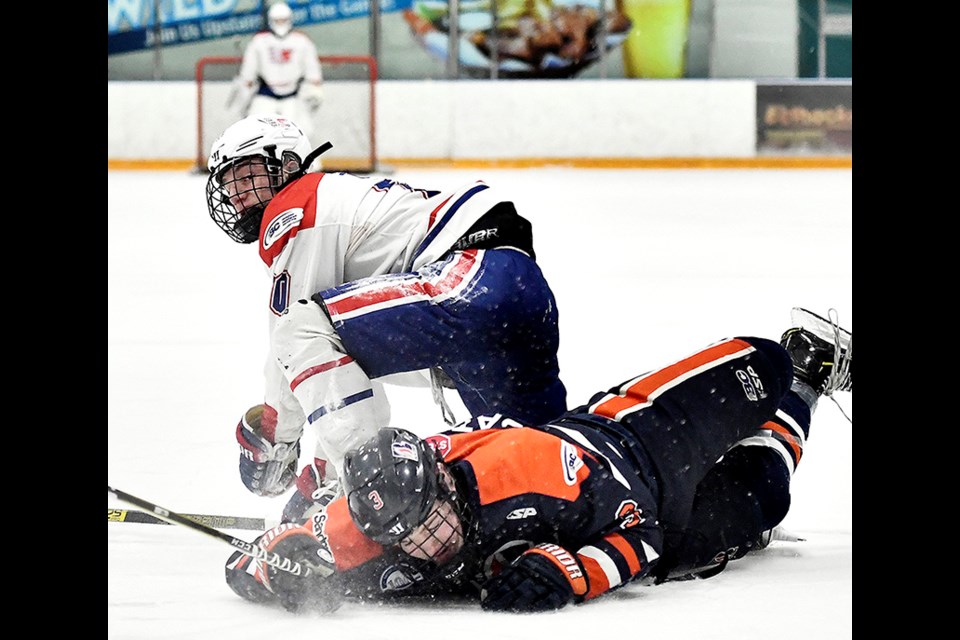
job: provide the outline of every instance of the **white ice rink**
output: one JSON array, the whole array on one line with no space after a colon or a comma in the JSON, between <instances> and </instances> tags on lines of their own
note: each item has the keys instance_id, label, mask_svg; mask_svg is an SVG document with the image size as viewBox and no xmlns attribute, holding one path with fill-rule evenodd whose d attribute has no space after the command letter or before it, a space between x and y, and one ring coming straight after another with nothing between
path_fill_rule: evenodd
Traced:
<instances>
[{"instance_id":1,"label":"white ice rink","mask_svg":"<svg viewBox=\"0 0 960 640\"><path fill-rule=\"evenodd\" d=\"M777 339L788 326L792 305L823 313L836 307L842 325L852 330L852 174L850 170L601 170L548 168L523 170L402 170L390 176L416 187L443 188L478 179L505 189L533 225L538 259L557 296L560 314L560 366L571 406L631 376L672 361L724 336L751 334ZM634 584L584 605L540 615L485 614L474 604L346 604L332 616L298 615L243 602L223 582L223 563L233 550L222 542L183 527L107 522L107 626L109 639L275 640L295 636L332 640L401 639L497 640L572 637L611 638L781 640L852 638L852 427L829 399L823 399L793 483L793 507L783 525L806 541L777 544L731 565L714 579L650 586ZM243 410L262 401L261 370L267 343L265 309L270 283L254 245L236 245L215 226L206 213L203 176L177 172L112 172L108 173L109 232L108 483L174 511L276 518L285 500L253 497L239 481L234 428ZM424 434L444 426L428 390L389 388L395 424ZM838 394L837 399L852 418L852 394ZM251 541L256 532L230 532ZM459 418L466 418L461 404L452 402Z\"/></svg>"}]
</instances>

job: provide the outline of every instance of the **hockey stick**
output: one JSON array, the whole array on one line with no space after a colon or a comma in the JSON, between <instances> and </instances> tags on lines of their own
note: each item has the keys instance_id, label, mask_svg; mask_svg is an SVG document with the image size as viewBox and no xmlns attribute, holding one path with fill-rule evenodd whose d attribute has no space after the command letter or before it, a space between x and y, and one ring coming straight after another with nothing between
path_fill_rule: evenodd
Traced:
<instances>
[{"instance_id":1,"label":"hockey stick","mask_svg":"<svg viewBox=\"0 0 960 640\"><path fill-rule=\"evenodd\" d=\"M222 541L256 560L264 562L274 568L302 577L317 575L323 576L332 574L334 569L321 566L315 566L297 562L274 553L246 541L229 535L211 527L127 493L113 488L108 485L108 493L112 493L120 500L134 505L150 512L161 519L174 524L179 524Z\"/></svg>"},{"instance_id":2,"label":"hockey stick","mask_svg":"<svg viewBox=\"0 0 960 640\"><path fill-rule=\"evenodd\" d=\"M268 528L265 518L201 514L180 514L184 517L204 525L218 529L254 530L262 531ZM122 509L113 509L108 507L108 522L121 522L151 524L171 525L172 523L143 511Z\"/></svg>"}]
</instances>

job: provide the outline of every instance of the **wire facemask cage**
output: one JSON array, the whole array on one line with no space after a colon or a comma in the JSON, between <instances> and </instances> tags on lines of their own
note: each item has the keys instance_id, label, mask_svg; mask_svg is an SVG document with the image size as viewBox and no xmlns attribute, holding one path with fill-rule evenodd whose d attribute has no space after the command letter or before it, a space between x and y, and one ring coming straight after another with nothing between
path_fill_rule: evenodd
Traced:
<instances>
[{"instance_id":1,"label":"wire facemask cage","mask_svg":"<svg viewBox=\"0 0 960 640\"><path fill-rule=\"evenodd\" d=\"M446 481L453 485L453 480L440 462L438 470L440 477L438 494L433 507L422 521L397 543L399 548L404 554L419 560L429 560L438 565L445 565L456 557L466 544L469 525L465 517L467 512L456 491L446 487ZM458 545L456 552L450 550ZM450 479L444 481L444 474Z\"/></svg>"},{"instance_id":2,"label":"wire facemask cage","mask_svg":"<svg viewBox=\"0 0 960 640\"><path fill-rule=\"evenodd\" d=\"M279 191L283 183L283 178L280 161L262 156L240 157L209 176L206 187L208 211L214 222L235 242L247 244L257 241L264 212L267 205Z\"/></svg>"},{"instance_id":3,"label":"wire facemask cage","mask_svg":"<svg viewBox=\"0 0 960 640\"><path fill-rule=\"evenodd\" d=\"M473 582L482 574L482 556L480 546L479 524L473 510L464 498L460 490L450 490L443 487L437 499L453 513L457 522L451 522L454 518L446 517L442 511L436 514L432 511L420 526L431 535L424 536L422 531L415 530L397 544L396 549L421 575L422 584L431 583L445 589L450 588L459 589L462 585ZM456 525L454 531L434 537L435 533L445 524ZM460 549L451 554L447 551L448 545L454 544L458 535L460 539ZM420 545L414 544L412 538L419 533Z\"/></svg>"},{"instance_id":4,"label":"wire facemask cage","mask_svg":"<svg viewBox=\"0 0 960 640\"><path fill-rule=\"evenodd\" d=\"M294 122L278 114L262 114L247 117L229 126L212 145L207 164L210 174L206 187L208 213L217 225L237 243L251 243L257 240L265 209L274 196L288 183L304 175L315 158L333 146L328 142L313 150L308 139Z\"/></svg>"},{"instance_id":5,"label":"wire facemask cage","mask_svg":"<svg viewBox=\"0 0 960 640\"><path fill-rule=\"evenodd\" d=\"M269 29L279 38L285 37L292 29L292 11L286 3L280 2L272 5L268 11L267 21Z\"/></svg>"},{"instance_id":6,"label":"wire facemask cage","mask_svg":"<svg viewBox=\"0 0 960 640\"><path fill-rule=\"evenodd\" d=\"M270 201L288 183L304 175L313 160L332 147L332 143L326 142L302 159L294 151L284 150L279 159L262 155L242 156L228 163L209 176L206 187L208 211L214 222L231 238L238 243L247 244L257 241L264 212ZM275 156L276 148L268 145L263 149Z\"/></svg>"}]
</instances>

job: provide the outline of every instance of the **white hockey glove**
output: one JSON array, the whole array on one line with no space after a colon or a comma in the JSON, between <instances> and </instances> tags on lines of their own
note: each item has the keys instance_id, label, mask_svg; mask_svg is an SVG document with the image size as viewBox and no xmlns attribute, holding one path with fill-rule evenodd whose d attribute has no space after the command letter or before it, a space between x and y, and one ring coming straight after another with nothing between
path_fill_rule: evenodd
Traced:
<instances>
[{"instance_id":1,"label":"white hockey glove","mask_svg":"<svg viewBox=\"0 0 960 640\"><path fill-rule=\"evenodd\" d=\"M321 106L323 102L324 96L322 85L318 83L305 82L301 87L300 91L300 95L308 109L312 112L316 112Z\"/></svg>"},{"instance_id":2,"label":"white hockey glove","mask_svg":"<svg viewBox=\"0 0 960 640\"><path fill-rule=\"evenodd\" d=\"M271 497L280 495L292 486L295 481L300 449L299 441L290 443L273 443L262 432L263 415L267 407L263 404L252 407L244 414L236 429L236 437L241 449L239 468L242 481L249 491L260 496Z\"/></svg>"},{"instance_id":3,"label":"white hockey glove","mask_svg":"<svg viewBox=\"0 0 960 640\"><path fill-rule=\"evenodd\" d=\"M251 85L238 76L232 81L230 91L225 107L228 109L235 109L240 112L245 114L249 107L251 101L256 92L255 88L252 83Z\"/></svg>"}]
</instances>

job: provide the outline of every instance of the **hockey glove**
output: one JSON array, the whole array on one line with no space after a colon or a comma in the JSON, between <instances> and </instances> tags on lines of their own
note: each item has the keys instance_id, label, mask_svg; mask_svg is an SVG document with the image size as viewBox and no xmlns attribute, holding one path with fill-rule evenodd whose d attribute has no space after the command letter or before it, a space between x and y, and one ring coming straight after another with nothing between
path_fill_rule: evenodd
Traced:
<instances>
[{"instance_id":1,"label":"hockey glove","mask_svg":"<svg viewBox=\"0 0 960 640\"><path fill-rule=\"evenodd\" d=\"M577 559L563 548L553 544L542 544L525 552L499 574L487 582L481 594L481 608L490 611L537 612L558 609L587 592L587 581Z\"/></svg>"},{"instance_id":2,"label":"hockey glove","mask_svg":"<svg viewBox=\"0 0 960 640\"><path fill-rule=\"evenodd\" d=\"M299 526L288 523L280 525L264 533L259 543L263 549L310 568L310 575L302 576L267 565L266 570L267 576L266 587L278 597L286 611L297 612L302 609L324 613L335 611L342 604L337 582L333 577L335 569L329 549L319 542L310 529L310 524Z\"/></svg>"},{"instance_id":3,"label":"hockey glove","mask_svg":"<svg viewBox=\"0 0 960 640\"><path fill-rule=\"evenodd\" d=\"M300 94L310 112L316 112L322 106L324 95L322 85L311 83L306 83L301 87Z\"/></svg>"},{"instance_id":4,"label":"hockey glove","mask_svg":"<svg viewBox=\"0 0 960 640\"><path fill-rule=\"evenodd\" d=\"M256 495L270 497L280 495L292 486L296 478L296 468L300 451L299 441L291 443L273 443L262 432L262 421L266 405L257 405L246 412L236 427L236 437L241 449L239 464L239 471L243 482L247 489Z\"/></svg>"}]
</instances>

